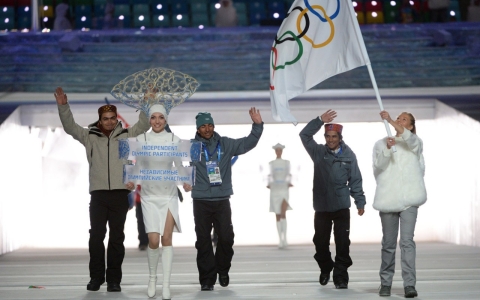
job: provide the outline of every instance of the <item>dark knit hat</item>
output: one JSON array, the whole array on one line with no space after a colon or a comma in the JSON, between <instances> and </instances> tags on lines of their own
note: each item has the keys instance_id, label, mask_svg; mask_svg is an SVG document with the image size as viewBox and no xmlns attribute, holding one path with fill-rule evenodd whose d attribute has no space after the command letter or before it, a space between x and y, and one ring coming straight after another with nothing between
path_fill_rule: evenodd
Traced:
<instances>
[{"instance_id":1,"label":"dark knit hat","mask_svg":"<svg viewBox=\"0 0 480 300\"><path fill-rule=\"evenodd\" d=\"M210 124L214 125L214 121L210 113L206 112L201 112L197 114L196 119L196 125L197 129L201 127L202 125L206 124Z\"/></svg>"},{"instance_id":2,"label":"dark knit hat","mask_svg":"<svg viewBox=\"0 0 480 300\"><path fill-rule=\"evenodd\" d=\"M100 119L103 113L110 112L114 112L117 116L117 110L116 106L112 105L108 104L110 105L105 105L101 106L98 110L99 119Z\"/></svg>"}]
</instances>

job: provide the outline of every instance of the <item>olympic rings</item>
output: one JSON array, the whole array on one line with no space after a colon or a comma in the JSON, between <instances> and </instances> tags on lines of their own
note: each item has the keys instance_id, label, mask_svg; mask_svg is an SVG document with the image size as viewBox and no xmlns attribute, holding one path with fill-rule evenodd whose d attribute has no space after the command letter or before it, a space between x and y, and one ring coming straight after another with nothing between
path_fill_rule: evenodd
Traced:
<instances>
[{"instance_id":1,"label":"olympic rings","mask_svg":"<svg viewBox=\"0 0 480 300\"><path fill-rule=\"evenodd\" d=\"M309 0L304 0L305 4L306 8L307 8L323 22L327 22L327 19L324 18L313 9L310 5L308 1ZM330 15L330 19L335 19L338 15L340 11L340 0L337 0L337 8L335 12L331 17Z\"/></svg>"},{"instance_id":2,"label":"olympic rings","mask_svg":"<svg viewBox=\"0 0 480 300\"><path fill-rule=\"evenodd\" d=\"M287 62L286 61L284 65L276 66L277 53L277 49L274 47L272 47L272 51L275 55L272 55L272 66L274 70L283 69L284 69L286 65L290 65L295 63L300 59L303 54L303 46L301 42L297 36L295 36L293 32L289 31L287 31L279 38L283 38L287 34L291 35L293 39L297 42L299 49L297 56L291 61ZM275 61L273 61L273 56L275 56Z\"/></svg>"},{"instance_id":3,"label":"olympic rings","mask_svg":"<svg viewBox=\"0 0 480 300\"><path fill-rule=\"evenodd\" d=\"M305 8L298 6L294 7L285 17L284 22L290 17L292 12L296 10L300 11L296 21L296 28L299 35L295 35L291 29L287 27L287 31L280 36L276 35L274 44L271 49L271 65L273 70L272 79L276 70L283 69L288 65L294 64L300 60L304 52L303 45L300 39L303 38L311 44L313 48L319 48L324 47L331 43L335 35L335 29L333 21L340 13L340 0L337 0L337 7L334 13L330 16L328 16L326 11L322 5L310 5L309 0L304 0ZM308 13L309 12L318 17L321 22L327 22L330 27L330 32L328 38L322 42L317 44L306 34L310 28L310 19ZM293 60L287 61L283 64L277 66L278 51L277 46L287 41L295 41L298 46L298 53ZM305 24L303 30L301 27L301 20L305 18ZM325 17L323 17L315 10L320 10ZM274 86L270 85L270 89L273 90Z\"/></svg>"},{"instance_id":4,"label":"olympic rings","mask_svg":"<svg viewBox=\"0 0 480 300\"><path fill-rule=\"evenodd\" d=\"M305 27L303 31L297 36L297 38L301 38L305 35L308 30L310 25L309 16L305 14L304 16L305 18ZM286 41L293 41L297 39L291 38L287 38L283 40L279 40L276 36L275 41L275 45L280 44ZM293 7L292 11L287 14L285 19L287 19L291 13L295 10L299 10L301 13L303 10L303 8L299 6L298 6L294 8Z\"/></svg>"},{"instance_id":5,"label":"olympic rings","mask_svg":"<svg viewBox=\"0 0 480 300\"><path fill-rule=\"evenodd\" d=\"M311 8L316 8L321 10L324 14L330 26L330 35L326 41L322 43L318 44L315 44L306 34L302 37L307 40L310 44L311 43L314 48L320 48L325 46L329 44L333 39L335 32L334 25L331 19L326 13L325 9L321 6L317 5L315 5ZM302 16L306 14L309 10L308 9L304 9L300 14L297 19L297 29L300 33L301 29L301 20Z\"/></svg>"}]
</instances>

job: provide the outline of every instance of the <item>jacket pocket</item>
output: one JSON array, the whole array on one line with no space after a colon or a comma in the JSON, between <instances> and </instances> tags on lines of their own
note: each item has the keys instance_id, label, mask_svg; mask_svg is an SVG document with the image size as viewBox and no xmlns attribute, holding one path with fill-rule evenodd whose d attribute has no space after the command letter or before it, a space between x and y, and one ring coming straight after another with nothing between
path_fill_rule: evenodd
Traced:
<instances>
[{"instance_id":1,"label":"jacket pocket","mask_svg":"<svg viewBox=\"0 0 480 300\"><path fill-rule=\"evenodd\" d=\"M201 191L205 191L209 189L210 188L210 184L195 184L193 188L195 189L193 190Z\"/></svg>"},{"instance_id":2,"label":"jacket pocket","mask_svg":"<svg viewBox=\"0 0 480 300\"><path fill-rule=\"evenodd\" d=\"M222 184L219 186L220 190L226 191L224 190L231 190L232 188L232 184L230 183L226 183L228 184Z\"/></svg>"},{"instance_id":3,"label":"jacket pocket","mask_svg":"<svg viewBox=\"0 0 480 300\"><path fill-rule=\"evenodd\" d=\"M336 184L343 185L347 183L350 176L351 168L351 162L352 161L348 160L337 161L337 168L335 168L335 180Z\"/></svg>"},{"instance_id":4,"label":"jacket pocket","mask_svg":"<svg viewBox=\"0 0 480 300\"><path fill-rule=\"evenodd\" d=\"M349 199L350 195L350 192L348 186L344 185L346 186L343 186L336 188L336 195L338 199Z\"/></svg>"},{"instance_id":5,"label":"jacket pocket","mask_svg":"<svg viewBox=\"0 0 480 300\"><path fill-rule=\"evenodd\" d=\"M336 196L338 205L338 208L343 208L350 207L350 191L348 187L349 186L344 186L337 188L335 191Z\"/></svg>"}]
</instances>

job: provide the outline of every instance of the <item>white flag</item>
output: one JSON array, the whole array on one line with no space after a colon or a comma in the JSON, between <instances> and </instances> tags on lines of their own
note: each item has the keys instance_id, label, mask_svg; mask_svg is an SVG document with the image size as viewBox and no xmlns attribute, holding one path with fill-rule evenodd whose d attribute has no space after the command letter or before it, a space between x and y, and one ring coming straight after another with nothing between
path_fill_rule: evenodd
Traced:
<instances>
[{"instance_id":1,"label":"white flag","mask_svg":"<svg viewBox=\"0 0 480 300\"><path fill-rule=\"evenodd\" d=\"M291 114L288 101L313 87L332 76L370 63L352 4L351 0L296 0L291 7L278 32L271 51L270 70L270 93L273 118L278 121L298 123L295 117Z\"/></svg>"}]
</instances>

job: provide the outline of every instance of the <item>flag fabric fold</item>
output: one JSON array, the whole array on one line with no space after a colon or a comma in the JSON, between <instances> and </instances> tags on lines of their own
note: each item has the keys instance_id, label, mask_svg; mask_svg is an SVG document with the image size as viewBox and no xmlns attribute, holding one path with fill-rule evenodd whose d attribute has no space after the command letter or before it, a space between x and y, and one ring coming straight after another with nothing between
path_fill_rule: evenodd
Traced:
<instances>
[{"instance_id":1,"label":"flag fabric fold","mask_svg":"<svg viewBox=\"0 0 480 300\"><path fill-rule=\"evenodd\" d=\"M351 0L296 0L292 5L288 13L280 27L271 49L270 70L270 93L272 112L273 117L276 121L297 123L296 118L290 113L289 100L301 94L317 85L321 82L333 76L370 63L352 4Z\"/></svg>"}]
</instances>

